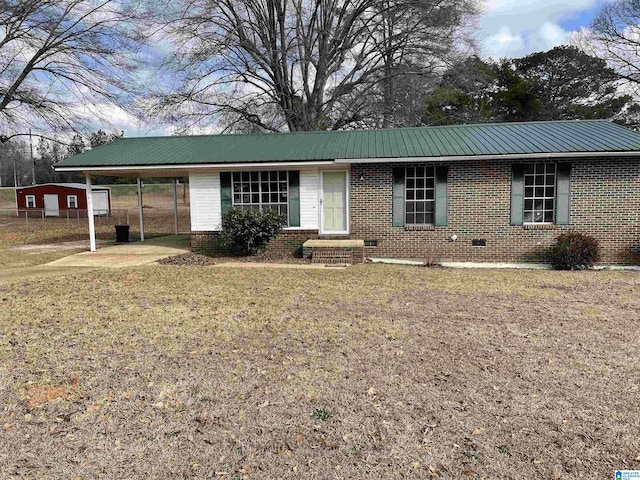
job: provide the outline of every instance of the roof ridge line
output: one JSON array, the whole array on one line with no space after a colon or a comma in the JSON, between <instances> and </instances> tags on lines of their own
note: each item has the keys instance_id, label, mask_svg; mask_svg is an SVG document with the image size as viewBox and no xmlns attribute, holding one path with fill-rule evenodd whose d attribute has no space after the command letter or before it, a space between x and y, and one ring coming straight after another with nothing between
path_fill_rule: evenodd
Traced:
<instances>
[{"instance_id":1,"label":"roof ridge line","mask_svg":"<svg viewBox=\"0 0 640 480\"><path fill-rule=\"evenodd\" d=\"M203 134L173 135L161 135L130 137L121 137L115 141L163 138L186 138L223 137L247 137L305 135L320 134L343 134L355 132L363 133L372 132L399 131L434 129L451 129L475 127L495 127L517 125L535 125L548 124L571 123L609 123L620 126L607 119L574 119L568 120L544 120L528 121L508 122L476 123L449 125L433 125L371 129L337 130L317 130L285 132L257 133L225 133ZM92 149L101 147L113 142L108 142Z\"/></svg>"}]
</instances>

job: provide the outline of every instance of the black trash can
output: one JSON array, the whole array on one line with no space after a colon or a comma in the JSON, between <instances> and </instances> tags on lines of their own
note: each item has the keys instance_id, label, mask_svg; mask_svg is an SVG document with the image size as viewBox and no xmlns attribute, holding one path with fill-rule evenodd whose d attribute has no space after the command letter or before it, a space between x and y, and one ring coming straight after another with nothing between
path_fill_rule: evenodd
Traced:
<instances>
[{"instance_id":1,"label":"black trash can","mask_svg":"<svg viewBox=\"0 0 640 480\"><path fill-rule=\"evenodd\" d=\"M116 235L116 242L119 243L125 243L129 242L129 232L130 226L128 225L115 225Z\"/></svg>"}]
</instances>

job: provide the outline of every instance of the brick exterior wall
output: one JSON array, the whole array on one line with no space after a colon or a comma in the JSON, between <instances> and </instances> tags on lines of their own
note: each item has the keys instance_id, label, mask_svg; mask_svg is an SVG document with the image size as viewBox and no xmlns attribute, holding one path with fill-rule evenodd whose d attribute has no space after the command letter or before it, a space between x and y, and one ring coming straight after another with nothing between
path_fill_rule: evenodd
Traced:
<instances>
[{"instance_id":1,"label":"brick exterior wall","mask_svg":"<svg viewBox=\"0 0 640 480\"><path fill-rule=\"evenodd\" d=\"M350 236L346 238L378 241L376 247L365 247L365 257L405 258L428 261L479 262L537 262L545 260L543 254L560 232L571 228L596 237L600 242L603 264L640 264L640 158L612 158L592 159L566 159L572 164L571 179L571 226L510 226L511 168L513 161L471 161L450 163L448 177L448 200L449 212L448 225L443 227L406 228L392 226L392 167L402 164L360 164L351 166L350 185ZM318 230L285 230L269 244L268 252L285 255L300 253L302 244L308 239L320 238ZM191 237L191 246L196 250L213 254L216 232L203 232L193 231ZM486 247L472 247L472 239L486 240ZM458 237L455 242L448 239L454 234Z\"/></svg>"},{"instance_id":2,"label":"brick exterior wall","mask_svg":"<svg viewBox=\"0 0 640 480\"><path fill-rule=\"evenodd\" d=\"M269 243L267 252L276 255L302 255L302 246L305 241L309 239L318 239L318 230L283 230L274 240ZM191 248L195 251L207 254L222 253L216 246L216 240L218 232L191 231Z\"/></svg>"},{"instance_id":3,"label":"brick exterior wall","mask_svg":"<svg viewBox=\"0 0 640 480\"><path fill-rule=\"evenodd\" d=\"M522 262L543 260L542 253L562 230L572 228L596 237L600 242L603 263L626 264L638 262L640 250L640 158L605 158L601 159L571 159L571 226L534 227L510 226L511 164L524 162L502 161L471 161L450 163L448 178L449 226L413 230L392 226L392 164L360 164L351 166L351 213L350 224L351 238L377 241L377 247L365 247L366 257L387 257L460 262ZM472 247L472 239L486 239L486 247ZM448 240L452 234L458 235L456 241Z\"/></svg>"}]
</instances>

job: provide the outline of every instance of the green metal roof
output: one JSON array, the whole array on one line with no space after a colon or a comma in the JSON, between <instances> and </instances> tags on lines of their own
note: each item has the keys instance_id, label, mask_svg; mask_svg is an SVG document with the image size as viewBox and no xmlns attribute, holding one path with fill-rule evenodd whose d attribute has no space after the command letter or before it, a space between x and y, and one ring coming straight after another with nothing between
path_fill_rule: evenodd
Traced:
<instances>
[{"instance_id":1,"label":"green metal roof","mask_svg":"<svg viewBox=\"0 0 640 480\"><path fill-rule=\"evenodd\" d=\"M351 131L323 131L286 133L124 138L62 161L57 168L76 167L109 167L156 166L243 163L317 161L343 159L425 157L455 157L459 156L567 153L625 152L640 151L640 134L605 120L584 121L564 121L425 127Z\"/></svg>"}]
</instances>

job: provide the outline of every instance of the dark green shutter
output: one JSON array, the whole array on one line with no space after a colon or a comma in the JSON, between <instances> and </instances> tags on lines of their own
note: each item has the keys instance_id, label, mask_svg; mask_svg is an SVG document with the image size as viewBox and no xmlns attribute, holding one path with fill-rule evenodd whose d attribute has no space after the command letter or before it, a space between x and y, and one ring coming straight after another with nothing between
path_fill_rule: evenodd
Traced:
<instances>
[{"instance_id":1,"label":"dark green shutter","mask_svg":"<svg viewBox=\"0 0 640 480\"><path fill-rule=\"evenodd\" d=\"M525 165L513 165L512 168L511 197L511 225L523 225L524 197L524 177Z\"/></svg>"},{"instance_id":2,"label":"dark green shutter","mask_svg":"<svg viewBox=\"0 0 640 480\"><path fill-rule=\"evenodd\" d=\"M447 181L448 171L448 166L437 166L435 169L435 226L446 226L448 223L448 185Z\"/></svg>"},{"instance_id":3,"label":"dark green shutter","mask_svg":"<svg viewBox=\"0 0 640 480\"><path fill-rule=\"evenodd\" d=\"M231 172L220 172L221 196L221 213L223 217L232 206L231 178Z\"/></svg>"},{"instance_id":4,"label":"dark green shutter","mask_svg":"<svg viewBox=\"0 0 640 480\"><path fill-rule=\"evenodd\" d=\"M393 185L392 216L393 226L405 226L405 167L395 167L392 169L393 181Z\"/></svg>"},{"instance_id":5,"label":"dark green shutter","mask_svg":"<svg viewBox=\"0 0 640 480\"><path fill-rule=\"evenodd\" d=\"M299 171L289 171L289 227L300 227L300 188L299 190L300 175Z\"/></svg>"},{"instance_id":6,"label":"dark green shutter","mask_svg":"<svg viewBox=\"0 0 640 480\"><path fill-rule=\"evenodd\" d=\"M571 163L559 163L557 167L556 205L556 224L561 225L570 225L570 181Z\"/></svg>"}]
</instances>

